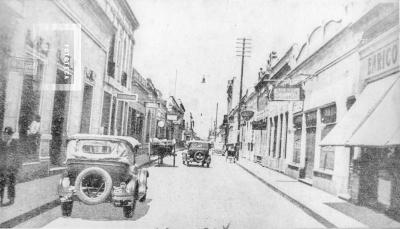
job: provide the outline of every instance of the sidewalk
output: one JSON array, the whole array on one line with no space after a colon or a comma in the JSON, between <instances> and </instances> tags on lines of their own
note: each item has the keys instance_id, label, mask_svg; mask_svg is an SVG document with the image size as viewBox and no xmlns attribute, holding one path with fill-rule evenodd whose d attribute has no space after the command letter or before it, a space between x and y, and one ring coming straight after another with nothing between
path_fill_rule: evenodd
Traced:
<instances>
[{"instance_id":1,"label":"sidewalk","mask_svg":"<svg viewBox=\"0 0 400 229\"><path fill-rule=\"evenodd\" d=\"M400 222L393 220L382 213L376 212L368 208L354 205L319 189L302 183L283 174L249 161L243 158L241 158L237 163L239 166L277 192L302 209L308 214L316 219L328 228L340 227L338 228L400 228Z\"/></svg>"},{"instance_id":2,"label":"sidewalk","mask_svg":"<svg viewBox=\"0 0 400 229\"><path fill-rule=\"evenodd\" d=\"M54 201L58 199L57 194L57 184L59 181L61 175L57 175L49 176L50 177L41 178L26 182L22 183L18 183L16 186L16 196L14 204L10 206L0 207L0 227L9 227L17 224L25 220L29 215L36 211L44 211L43 206L47 206L47 208L58 205L58 204Z\"/></svg>"}]
</instances>

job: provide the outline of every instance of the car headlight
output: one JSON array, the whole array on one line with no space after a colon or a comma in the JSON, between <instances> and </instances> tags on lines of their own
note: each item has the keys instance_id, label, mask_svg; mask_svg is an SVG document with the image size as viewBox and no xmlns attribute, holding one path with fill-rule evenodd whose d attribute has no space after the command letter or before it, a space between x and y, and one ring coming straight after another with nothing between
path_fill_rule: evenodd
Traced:
<instances>
[{"instance_id":1,"label":"car headlight","mask_svg":"<svg viewBox=\"0 0 400 229\"><path fill-rule=\"evenodd\" d=\"M64 190L68 190L70 186L70 181L69 177L64 177L61 182L61 185Z\"/></svg>"}]
</instances>

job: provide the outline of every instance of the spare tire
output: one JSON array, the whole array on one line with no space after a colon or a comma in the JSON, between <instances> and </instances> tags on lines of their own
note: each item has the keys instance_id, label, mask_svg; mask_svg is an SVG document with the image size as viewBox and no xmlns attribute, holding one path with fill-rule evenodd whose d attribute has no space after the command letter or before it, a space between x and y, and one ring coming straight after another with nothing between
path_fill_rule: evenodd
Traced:
<instances>
[{"instance_id":1,"label":"spare tire","mask_svg":"<svg viewBox=\"0 0 400 229\"><path fill-rule=\"evenodd\" d=\"M91 205L99 204L105 201L110 194L112 189L112 179L109 173L103 169L98 167L90 167L81 171L77 177L75 181L75 187L76 193L79 199L86 204Z\"/></svg>"},{"instance_id":2,"label":"spare tire","mask_svg":"<svg viewBox=\"0 0 400 229\"><path fill-rule=\"evenodd\" d=\"M205 154L203 152L199 151L197 151L194 155L194 157L195 161L199 163L203 161L205 157Z\"/></svg>"}]
</instances>

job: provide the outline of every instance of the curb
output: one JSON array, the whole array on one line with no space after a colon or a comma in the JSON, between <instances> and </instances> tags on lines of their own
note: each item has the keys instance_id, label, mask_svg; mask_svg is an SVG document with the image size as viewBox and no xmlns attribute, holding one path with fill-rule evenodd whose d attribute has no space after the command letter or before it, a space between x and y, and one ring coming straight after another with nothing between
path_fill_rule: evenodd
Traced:
<instances>
[{"instance_id":1,"label":"curb","mask_svg":"<svg viewBox=\"0 0 400 229\"><path fill-rule=\"evenodd\" d=\"M0 228L11 228L17 226L17 225L22 223L43 213L60 205L60 201L57 199L50 202L33 209L27 212L8 220L0 224Z\"/></svg>"},{"instance_id":2,"label":"curb","mask_svg":"<svg viewBox=\"0 0 400 229\"><path fill-rule=\"evenodd\" d=\"M247 168L239 163L235 163L241 168L260 181L268 187L298 207L305 212L305 213L313 218L327 228L337 228L337 226L332 223L316 212L306 206L282 191L270 183L266 181L262 178L258 176Z\"/></svg>"},{"instance_id":3,"label":"curb","mask_svg":"<svg viewBox=\"0 0 400 229\"><path fill-rule=\"evenodd\" d=\"M17 225L22 223L35 217L60 205L61 204L59 200L60 199L56 199L52 201L51 201L33 209L27 212L15 217L0 223L0 228L11 228L17 226ZM146 166L150 165L156 161L157 161L157 159L153 159L139 166L138 167L138 168L142 168Z\"/></svg>"}]
</instances>

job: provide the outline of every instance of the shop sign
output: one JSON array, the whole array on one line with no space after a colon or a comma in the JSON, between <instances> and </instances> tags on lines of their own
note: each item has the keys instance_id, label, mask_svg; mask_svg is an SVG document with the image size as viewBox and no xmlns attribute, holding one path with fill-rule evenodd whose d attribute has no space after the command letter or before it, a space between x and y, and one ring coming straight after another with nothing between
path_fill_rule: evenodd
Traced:
<instances>
[{"instance_id":1,"label":"shop sign","mask_svg":"<svg viewBox=\"0 0 400 229\"><path fill-rule=\"evenodd\" d=\"M362 66L367 66L367 70L366 77L367 78L374 76L392 69L398 67L399 67L399 49L398 40L395 40L389 44L379 49L367 56L362 60L364 62Z\"/></svg>"},{"instance_id":2,"label":"shop sign","mask_svg":"<svg viewBox=\"0 0 400 229\"><path fill-rule=\"evenodd\" d=\"M11 57L10 60L9 65L12 71L21 72L24 74L29 75L36 75L37 73L37 61L35 61L31 58L13 57Z\"/></svg>"},{"instance_id":3,"label":"shop sign","mask_svg":"<svg viewBox=\"0 0 400 229\"><path fill-rule=\"evenodd\" d=\"M241 112L241 116L243 117L245 121L247 121L253 117L254 113L254 111L249 110L245 110Z\"/></svg>"},{"instance_id":4,"label":"shop sign","mask_svg":"<svg viewBox=\"0 0 400 229\"><path fill-rule=\"evenodd\" d=\"M147 108L158 108L158 107L157 103L149 102L147 102L146 105Z\"/></svg>"},{"instance_id":5,"label":"shop sign","mask_svg":"<svg viewBox=\"0 0 400 229\"><path fill-rule=\"evenodd\" d=\"M299 101L300 99L300 87L277 87L273 89L273 100L278 101Z\"/></svg>"},{"instance_id":6,"label":"shop sign","mask_svg":"<svg viewBox=\"0 0 400 229\"><path fill-rule=\"evenodd\" d=\"M167 115L167 120L176 121L178 119L177 115L169 115L171 114Z\"/></svg>"},{"instance_id":7,"label":"shop sign","mask_svg":"<svg viewBox=\"0 0 400 229\"><path fill-rule=\"evenodd\" d=\"M138 95L136 94L117 94L117 100L123 100L129 102L137 102L138 100Z\"/></svg>"}]
</instances>

